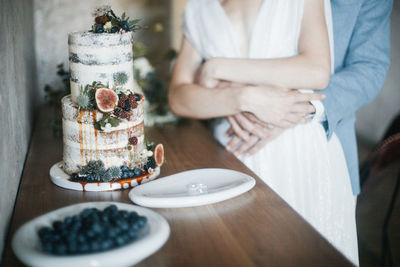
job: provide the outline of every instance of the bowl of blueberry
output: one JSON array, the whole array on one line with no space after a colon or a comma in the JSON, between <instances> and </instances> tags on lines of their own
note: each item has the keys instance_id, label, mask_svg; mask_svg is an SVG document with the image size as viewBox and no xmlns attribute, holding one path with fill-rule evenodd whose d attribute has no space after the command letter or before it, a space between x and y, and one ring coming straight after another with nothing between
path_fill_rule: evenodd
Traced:
<instances>
[{"instance_id":1,"label":"bowl of blueberry","mask_svg":"<svg viewBox=\"0 0 400 267\"><path fill-rule=\"evenodd\" d=\"M12 247L17 257L24 263L31 266L131 266L139 262L152 254L162 247L168 239L170 231L167 221L159 214L151 210L126 203L110 202L88 202L65 207L40 216L30 221L19 228L13 238Z\"/></svg>"}]
</instances>

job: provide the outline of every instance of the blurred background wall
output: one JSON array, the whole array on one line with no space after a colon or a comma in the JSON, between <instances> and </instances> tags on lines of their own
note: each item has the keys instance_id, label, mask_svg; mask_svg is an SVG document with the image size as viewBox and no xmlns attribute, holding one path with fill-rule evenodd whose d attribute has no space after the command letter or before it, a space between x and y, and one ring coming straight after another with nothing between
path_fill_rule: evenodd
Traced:
<instances>
[{"instance_id":1,"label":"blurred background wall","mask_svg":"<svg viewBox=\"0 0 400 267\"><path fill-rule=\"evenodd\" d=\"M37 90L36 81L34 43L33 16L33 5L32 1L19 0L0 0L0 121L0 172L1 176L0 197L0 261L5 239L5 235L13 209L14 203L28 148L32 130L34 114L33 110L37 99Z\"/></svg>"}]
</instances>

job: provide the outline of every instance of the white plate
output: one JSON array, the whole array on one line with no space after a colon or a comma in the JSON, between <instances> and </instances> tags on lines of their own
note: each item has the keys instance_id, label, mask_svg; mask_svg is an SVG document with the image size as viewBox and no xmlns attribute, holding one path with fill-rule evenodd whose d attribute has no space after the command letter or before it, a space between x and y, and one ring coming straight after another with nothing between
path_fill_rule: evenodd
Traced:
<instances>
[{"instance_id":1,"label":"white plate","mask_svg":"<svg viewBox=\"0 0 400 267\"><path fill-rule=\"evenodd\" d=\"M232 170L224 169L206 168L208 169L199 169L187 171L165 177L151 183L138 186L132 189L129 194L130 199L135 203L142 206L160 208L167 208L190 207L214 203L229 199L237 196L248 191L254 187L256 181L251 177L243 173Z\"/></svg>"},{"instance_id":2,"label":"white plate","mask_svg":"<svg viewBox=\"0 0 400 267\"><path fill-rule=\"evenodd\" d=\"M170 231L167 221L160 215L151 210L133 205L124 203L112 202L88 202L69 206L53 211L32 220L20 227L13 237L12 243L12 247L17 257L24 263L30 266L54 267L89 266L131 266L151 255L161 248L168 239ZM57 256L46 253L42 250L39 238L37 232L42 226L49 226L56 220L60 220L68 216L75 215L84 210L82 209L95 207L99 209L103 209L111 204L115 204L120 209L128 211L136 211L139 215L146 216L148 220L149 231L135 241L122 247L103 252L80 255L68 256Z\"/></svg>"},{"instance_id":3,"label":"white plate","mask_svg":"<svg viewBox=\"0 0 400 267\"><path fill-rule=\"evenodd\" d=\"M92 182L88 183L84 182L75 182L70 180L70 176L63 171L62 166L62 161L53 165L50 170L50 178L53 183L63 188L75 190L80 191L110 191L131 188L136 186L142 183L148 182L158 177L160 173L160 167L156 167L154 170L154 173L148 176L138 178L126 179L120 181L114 182Z\"/></svg>"}]
</instances>

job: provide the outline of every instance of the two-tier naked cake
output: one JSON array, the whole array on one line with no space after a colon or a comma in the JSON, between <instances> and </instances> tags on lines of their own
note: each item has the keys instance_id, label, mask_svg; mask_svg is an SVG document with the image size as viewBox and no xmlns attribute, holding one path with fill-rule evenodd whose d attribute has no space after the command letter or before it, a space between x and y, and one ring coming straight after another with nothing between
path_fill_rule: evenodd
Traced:
<instances>
[{"instance_id":1,"label":"two-tier naked cake","mask_svg":"<svg viewBox=\"0 0 400 267\"><path fill-rule=\"evenodd\" d=\"M144 132L144 97L137 93L133 92L134 84L132 43L133 39L133 32L137 27L136 20L131 21L123 15L118 18L111 9L102 7L96 10L95 21L91 31L70 33L68 37L69 53L71 94L62 99L63 129L63 140L64 144L62 170L68 177L68 182L55 179L52 174L52 181L61 186L67 183L69 188L98 191L128 188L153 179L159 174L164 156L163 146L160 144L156 146L152 143L146 142ZM83 187L73 186L79 182Z\"/></svg>"}]
</instances>

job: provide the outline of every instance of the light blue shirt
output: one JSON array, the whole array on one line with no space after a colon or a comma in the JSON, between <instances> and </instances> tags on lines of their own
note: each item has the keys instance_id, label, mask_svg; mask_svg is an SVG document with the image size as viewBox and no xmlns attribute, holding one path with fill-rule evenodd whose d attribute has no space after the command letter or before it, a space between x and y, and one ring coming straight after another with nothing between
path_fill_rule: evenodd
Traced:
<instances>
[{"instance_id":1,"label":"light blue shirt","mask_svg":"<svg viewBox=\"0 0 400 267\"><path fill-rule=\"evenodd\" d=\"M331 78L328 86L323 92L327 97L323 102L326 119L323 123L329 139L334 131L342 144L345 155L350 176L353 193L357 195L360 191L359 172L357 146L354 126L355 122L355 112L359 109L372 101L380 91L384 83L390 63L390 16L394 0L331 0L332 8L335 54L335 74Z\"/></svg>"}]
</instances>

